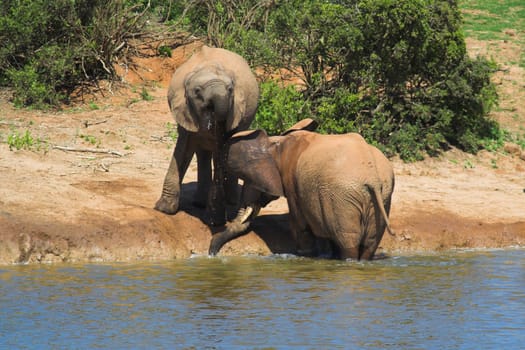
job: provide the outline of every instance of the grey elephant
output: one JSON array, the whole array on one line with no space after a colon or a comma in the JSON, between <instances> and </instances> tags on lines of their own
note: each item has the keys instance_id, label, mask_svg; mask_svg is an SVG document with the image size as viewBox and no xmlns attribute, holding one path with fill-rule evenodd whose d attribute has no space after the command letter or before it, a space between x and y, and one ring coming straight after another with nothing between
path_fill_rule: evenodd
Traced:
<instances>
[{"instance_id":1,"label":"grey elephant","mask_svg":"<svg viewBox=\"0 0 525 350\"><path fill-rule=\"evenodd\" d=\"M227 176L225 171L223 146L227 137L237 131L247 129L253 120L257 107L259 92L258 84L247 62L237 54L223 49L205 46L177 69L173 76L168 89L168 104L177 124L178 136L174 151L164 182L161 196L154 208L167 214L175 214L179 208L179 201L182 181L193 155L197 155L198 183L194 204L209 207L211 225L221 225L225 223L226 198L235 203L236 198L227 198L224 189ZM229 177L230 188L237 187L237 178ZM213 179L211 163L213 159Z\"/></svg>"},{"instance_id":2,"label":"grey elephant","mask_svg":"<svg viewBox=\"0 0 525 350\"><path fill-rule=\"evenodd\" d=\"M297 245L297 253L303 255L314 255L325 251L318 248L326 246L326 242L335 249L335 256L344 259L372 259L386 228L392 234L388 218L394 186L394 175L391 163L377 148L370 145L357 133L338 135L323 135L310 131L316 128L316 121L309 119L302 121L280 136L269 137L263 130L250 130L235 134L228 142L229 148L227 166L230 171L244 180L240 209L235 219L227 224L226 230L214 235L208 252L214 256L225 243L244 233L261 208L280 196L285 196L289 207L290 228Z\"/></svg>"}]
</instances>

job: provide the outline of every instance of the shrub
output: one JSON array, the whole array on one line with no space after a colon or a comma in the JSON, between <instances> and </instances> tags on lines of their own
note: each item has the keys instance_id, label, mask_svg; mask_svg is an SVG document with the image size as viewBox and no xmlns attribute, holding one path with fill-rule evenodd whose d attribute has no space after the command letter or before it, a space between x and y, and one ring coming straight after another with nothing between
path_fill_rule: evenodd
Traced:
<instances>
[{"instance_id":1,"label":"shrub","mask_svg":"<svg viewBox=\"0 0 525 350\"><path fill-rule=\"evenodd\" d=\"M86 81L94 81L101 78L113 78L115 73L113 67L116 58L124 54L129 38L144 25L143 12L135 12L136 7L122 0L99 1L81 0L77 1L61 0L50 1L40 0L4 0L1 6L0 21L0 38L2 42L0 49L0 84L13 86L15 91L14 103L19 106L33 105L40 108L46 105L58 105L67 101L67 97L71 91Z\"/></svg>"},{"instance_id":2,"label":"shrub","mask_svg":"<svg viewBox=\"0 0 525 350\"><path fill-rule=\"evenodd\" d=\"M17 130L10 132L7 138L7 143L11 152L13 149L20 150L35 150L39 151L41 148L44 141L39 138L35 138L28 129L25 132L21 133Z\"/></svg>"},{"instance_id":3,"label":"shrub","mask_svg":"<svg viewBox=\"0 0 525 350\"><path fill-rule=\"evenodd\" d=\"M455 0L355 0L333 1L309 0L285 0L268 7L258 6L259 1L243 1L243 20L237 21L231 17L231 2L218 0L206 12L200 12L201 20L194 23L198 30L221 40L213 42L249 56L250 62L291 71L304 82L302 94L314 116L320 120L320 131L335 133L358 131L370 142L379 146L388 153L398 153L406 160L420 159L425 152L434 156L451 144L469 152L475 152L485 144L481 141L496 134L497 124L487 118L487 113L497 100L494 85L489 81L495 65L484 59L472 59L468 57L463 36L461 15ZM264 110L259 116L258 124L268 127L279 124L278 116ZM189 14L197 14L190 9Z\"/></svg>"},{"instance_id":4,"label":"shrub","mask_svg":"<svg viewBox=\"0 0 525 350\"><path fill-rule=\"evenodd\" d=\"M158 48L159 55L162 56L167 57L171 57L172 55L172 51L170 47L169 46L165 46L163 45Z\"/></svg>"},{"instance_id":5,"label":"shrub","mask_svg":"<svg viewBox=\"0 0 525 350\"><path fill-rule=\"evenodd\" d=\"M300 92L292 85L285 87L272 80L270 80L261 84L261 95L259 101L258 109L255 118L253 127L264 129L270 135L277 135L286 130L298 121L311 116L309 103L305 100Z\"/></svg>"}]
</instances>

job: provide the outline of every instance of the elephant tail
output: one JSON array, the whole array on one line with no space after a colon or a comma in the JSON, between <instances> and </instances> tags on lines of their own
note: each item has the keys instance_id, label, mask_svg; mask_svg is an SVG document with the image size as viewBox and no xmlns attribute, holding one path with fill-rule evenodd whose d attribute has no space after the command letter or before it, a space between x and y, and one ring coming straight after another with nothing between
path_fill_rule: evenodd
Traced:
<instances>
[{"instance_id":1,"label":"elephant tail","mask_svg":"<svg viewBox=\"0 0 525 350\"><path fill-rule=\"evenodd\" d=\"M375 197L375 202L377 203L379 210L385 221L387 230L391 236L395 236L395 234L391 228L390 225L389 221L388 216L385 209L381 193L377 186L375 185L367 184L367 188L368 188L372 196Z\"/></svg>"}]
</instances>

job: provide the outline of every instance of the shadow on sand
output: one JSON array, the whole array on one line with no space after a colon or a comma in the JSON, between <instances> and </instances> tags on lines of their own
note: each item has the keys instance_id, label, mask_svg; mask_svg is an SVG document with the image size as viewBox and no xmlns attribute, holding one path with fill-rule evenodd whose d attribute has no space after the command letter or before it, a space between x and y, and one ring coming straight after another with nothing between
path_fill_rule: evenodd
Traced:
<instances>
[{"instance_id":1,"label":"shadow on sand","mask_svg":"<svg viewBox=\"0 0 525 350\"><path fill-rule=\"evenodd\" d=\"M272 253L277 254L293 254L295 251L295 243L289 228L288 213L281 214L271 214L261 215L255 218L252 223L248 232L252 231L264 241ZM197 218L202 222L210 227L212 234L220 232L224 230L224 226L215 227L209 226L209 217L205 208L193 205L193 200L197 187L197 182L190 182L182 184L181 193L180 209L188 214ZM227 205L227 216L228 220L232 220L237 215L237 207L233 205Z\"/></svg>"}]
</instances>

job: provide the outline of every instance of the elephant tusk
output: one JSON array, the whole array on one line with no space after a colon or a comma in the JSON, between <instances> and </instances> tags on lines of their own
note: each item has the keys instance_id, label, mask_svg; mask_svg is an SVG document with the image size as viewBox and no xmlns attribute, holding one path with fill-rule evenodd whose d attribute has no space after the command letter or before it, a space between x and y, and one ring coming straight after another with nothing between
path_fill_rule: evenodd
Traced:
<instances>
[{"instance_id":1,"label":"elephant tusk","mask_svg":"<svg viewBox=\"0 0 525 350\"><path fill-rule=\"evenodd\" d=\"M253 212L253 208L251 206L247 206L249 207L239 209L239 211L237 217L239 220L241 224L245 223L250 217Z\"/></svg>"}]
</instances>

